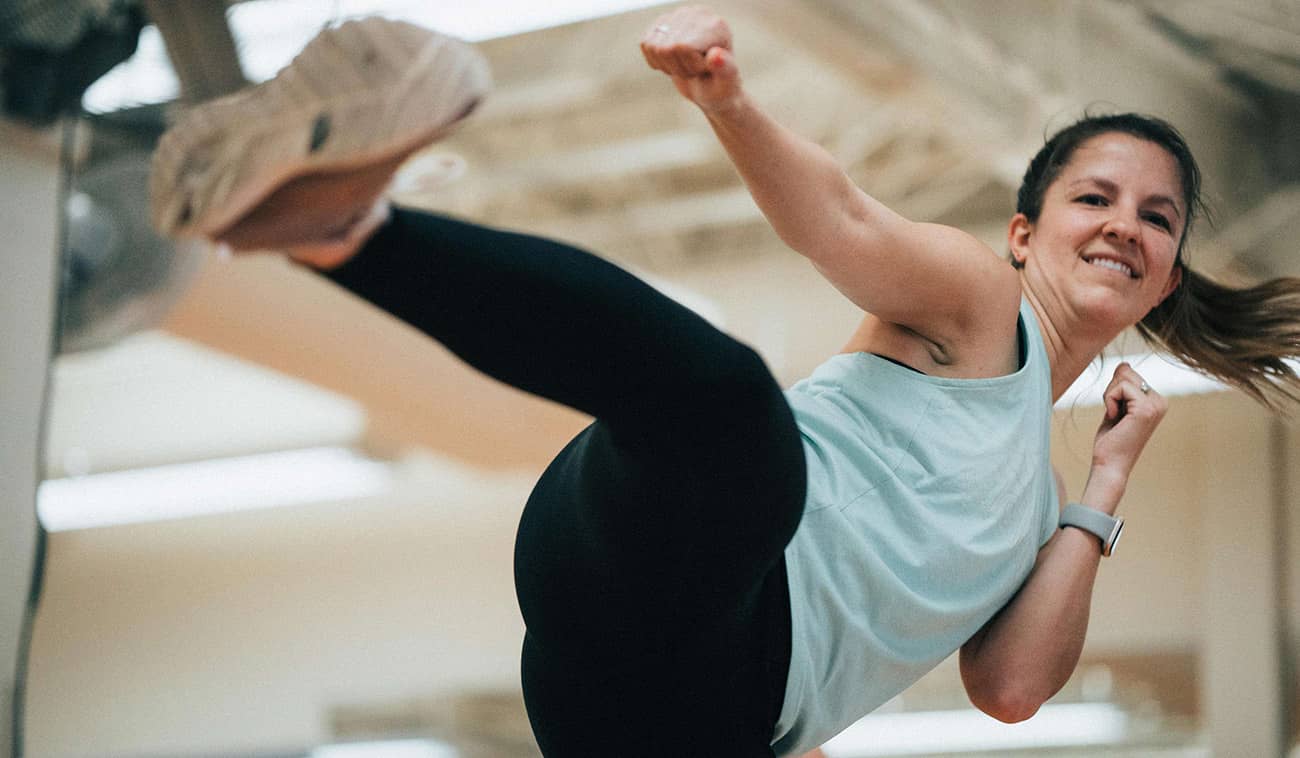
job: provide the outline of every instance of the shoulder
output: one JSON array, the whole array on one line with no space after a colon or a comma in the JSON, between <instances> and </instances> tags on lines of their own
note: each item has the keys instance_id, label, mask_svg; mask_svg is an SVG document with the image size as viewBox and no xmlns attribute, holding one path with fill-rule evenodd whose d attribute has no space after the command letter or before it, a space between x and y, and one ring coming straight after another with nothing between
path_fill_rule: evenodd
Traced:
<instances>
[{"instance_id":1,"label":"shoulder","mask_svg":"<svg viewBox=\"0 0 1300 758\"><path fill-rule=\"evenodd\" d=\"M1014 346L1022 292L1019 272L1003 257L973 235L956 228L937 224L924 224L929 243L945 250L949 268L937 274L935 286L943 292L943 306L922 317L914 324L904 324L937 345L957 363L987 363L990 351L998 358L1008 345Z\"/></svg>"},{"instance_id":2,"label":"shoulder","mask_svg":"<svg viewBox=\"0 0 1300 758\"><path fill-rule=\"evenodd\" d=\"M962 323L983 321L987 318L1001 320L1018 311L1021 293L1020 275L1008 260L972 234L951 226L922 223L922 227L930 245L945 251L945 257L952 269L942 275L959 279L961 287L953 287L950 309Z\"/></svg>"}]
</instances>

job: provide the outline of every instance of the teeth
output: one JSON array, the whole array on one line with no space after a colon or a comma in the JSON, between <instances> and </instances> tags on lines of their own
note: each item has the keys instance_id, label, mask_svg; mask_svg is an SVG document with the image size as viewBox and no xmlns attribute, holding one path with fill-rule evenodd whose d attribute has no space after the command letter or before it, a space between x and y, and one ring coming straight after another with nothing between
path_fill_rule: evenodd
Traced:
<instances>
[{"instance_id":1,"label":"teeth","mask_svg":"<svg viewBox=\"0 0 1300 758\"><path fill-rule=\"evenodd\" d=\"M1133 277L1132 271L1127 265L1113 260L1101 258L1089 259L1089 263L1121 272L1128 276Z\"/></svg>"}]
</instances>

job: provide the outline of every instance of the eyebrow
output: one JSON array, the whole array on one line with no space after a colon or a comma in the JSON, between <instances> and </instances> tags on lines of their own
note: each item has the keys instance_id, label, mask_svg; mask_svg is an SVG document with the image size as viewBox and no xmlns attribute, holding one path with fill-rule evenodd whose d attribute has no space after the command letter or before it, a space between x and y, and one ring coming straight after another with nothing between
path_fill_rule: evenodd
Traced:
<instances>
[{"instance_id":1,"label":"eyebrow","mask_svg":"<svg viewBox=\"0 0 1300 758\"><path fill-rule=\"evenodd\" d=\"M1078 185L1091 183L1113 194L1118 191L1118 185L1108 179L1092 176L1080 178L1067 185L1072 188ZM1170 206L1176 216L1181 219L1181 213L1178 205L1171 197L1161 194L1155 194L1146 198L1146 202L1153 202Z\"/></svg>"}]
</instances>

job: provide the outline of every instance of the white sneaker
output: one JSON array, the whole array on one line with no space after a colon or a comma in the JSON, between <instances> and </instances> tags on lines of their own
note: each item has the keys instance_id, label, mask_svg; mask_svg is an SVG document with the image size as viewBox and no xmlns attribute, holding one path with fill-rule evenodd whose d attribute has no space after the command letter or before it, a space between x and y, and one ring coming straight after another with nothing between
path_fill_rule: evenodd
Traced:
<instances>
[{"instance_id":1,"label":"white sneaker","mask_svg":"<svg viewBox=\"0 0 1300 758\"><path fill-rule=\"evenodd\" d=\"M336 182L348 174L396 162L446 134L481 102L491 85L490 73L484 56L462 41L406 23L369 17L323 31L272 80L193 108L162 136L154 155L150 182L153 224L163 236L217 238L226 234L276 190L306 175L330 174Z\"/></svg>"}]
</instances>

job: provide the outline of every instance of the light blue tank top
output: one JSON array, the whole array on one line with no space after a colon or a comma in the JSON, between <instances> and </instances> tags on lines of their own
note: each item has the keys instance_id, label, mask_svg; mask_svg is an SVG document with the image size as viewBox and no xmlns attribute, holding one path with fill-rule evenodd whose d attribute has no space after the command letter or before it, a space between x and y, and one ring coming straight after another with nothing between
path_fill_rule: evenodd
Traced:
<instances>
[{"instance_id":1,"label":"light blue tank top","mask_svg":"<svg viewBox=\"0 0 1300 758\"><path fill-rule=\"evenodd\" d=\"M778 755L798 755L819 745L909 686L961 646L1012 597L1030 572L1038 550L1057 529L1058 507L1049 455L1052 406L1050 368L1037 321L1028 302L1022 301L1018 326L1022 365L1014 374L989 379L955 379L927 376L868 353L836 355L786 393L802 433L808 472L808 491L803 519L786 552L792 615L792 651L784 703L772 743Z\"/></svg>"}]
</instances>

